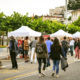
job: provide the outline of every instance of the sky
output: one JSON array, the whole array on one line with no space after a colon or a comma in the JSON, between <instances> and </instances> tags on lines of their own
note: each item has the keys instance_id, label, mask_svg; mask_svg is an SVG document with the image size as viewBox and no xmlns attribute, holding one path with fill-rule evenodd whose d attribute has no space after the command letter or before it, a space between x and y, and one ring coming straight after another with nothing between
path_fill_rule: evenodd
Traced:
<instances>
[{"instance_id":1,"label":"sky","mask_svg":"<svg viewBox=\"0 0 80 80\"><path fill-rule=\"evenodd\" d=\"M13 14L14 11L21 13L22 15L26 15L24 14L28 13L28 16L32 16L33 14L36 15L40 15L38 16L42 15L46 15L49 14L49 9L53 9L60 6L64 6L65 4L65 0L0 0L0 12L4 12L5 15L9 15Z\"/></svg>"}]
</instances>

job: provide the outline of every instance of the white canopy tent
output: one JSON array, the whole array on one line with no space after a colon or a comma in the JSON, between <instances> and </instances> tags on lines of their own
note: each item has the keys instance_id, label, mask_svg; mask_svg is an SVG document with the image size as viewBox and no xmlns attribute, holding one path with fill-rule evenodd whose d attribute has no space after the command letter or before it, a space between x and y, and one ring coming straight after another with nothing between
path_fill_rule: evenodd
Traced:
<instances>
[{"instance_id":1,"label":"white canopy tent","mask_svg":"<svg viewBox=\"0 0 80 80\"><path fill-rule=\"evenodd\" d=\"M64 36L68 37L72 37L72 35L60 29L61 30L59 30L56 32L50 35L50 37L64 37Z\"/></svg>"},{"instance_id":2,"label":"white canopy tent","mask_svg":"<svg viewBox=\"0 0 80 80\"><path fill-rule=\"evenodd\" d=\"M77 32L73 34L73 38L80 38L80 32Z\"/></svg>"},{"instance_id":3,"label":"white canopy tent","mask_svg":"<svg viewBox=\"0 0 80 80\"><path fill-rule=\"evenodd\" d=\"M12 36L17 37L24 37L29 36L30 38L30 36L34 37L38 37L41 36L41 33L33 30L31 29L27 26L23 26L18 29L14 31L8 33L8 37Z\"/></svg>"}]
</instances>

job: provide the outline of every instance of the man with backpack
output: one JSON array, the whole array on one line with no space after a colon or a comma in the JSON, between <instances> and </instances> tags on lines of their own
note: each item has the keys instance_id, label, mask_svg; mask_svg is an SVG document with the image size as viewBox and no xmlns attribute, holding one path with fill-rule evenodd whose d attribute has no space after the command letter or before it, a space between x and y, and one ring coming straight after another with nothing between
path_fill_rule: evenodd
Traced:
<instances>
[{"instance_id":1,"label":"man with backpack","mask_svg":"<svg viewBox=\"0 0 80 80\"><path fill-rule=\"evenodd\" d=\"M61 43L62 45L62 49L65 57L67 57L68 45L68 43L65 36L64 39Z\"/></svg>"}]
</instances>

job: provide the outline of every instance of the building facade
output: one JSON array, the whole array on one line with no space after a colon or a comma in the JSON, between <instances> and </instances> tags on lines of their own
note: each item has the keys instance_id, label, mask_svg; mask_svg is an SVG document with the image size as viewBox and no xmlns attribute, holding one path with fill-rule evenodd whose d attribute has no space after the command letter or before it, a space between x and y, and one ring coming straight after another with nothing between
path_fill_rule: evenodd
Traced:
<instances>
[{"instance_id":1,"label":"building facade","mask_svg":"<svg viewBox=\"0 0 80 80\"><path fill-rule=\"evenodd\" d=\"M49 9L49 14L50 16L59 15L64 15L65 7L63 6L59 7L54 8L56 9Z\"/></svg>"},{"instance_id":2,"label":"building facade","mask_svg":"<svg viewBox=\"0 0 80 80\"><path fill-rule=\"evenodd\" d=\"M80 9L76 10L75 10L71 12L72 14L72 22L73 22L79 18L80 14Z\"/></svg>"},{"instance_id":3,"label":"building facade","mask_svg":"<svg viewBox=\"0 0 80 80\"><path fill-rule=\"evenodd\" d=\"M51 20L51 21L55 20L60 22L64 22L64 13L65 9L64 6L60 6L62 7L58 7L54 9L49 9L49 15L45 16L43 16L43 20Z\"/></svg>"},{"instance_id":4,"label":"building facade","mask_svg":"<svg viewBox=\"0 0 80 80\"><path fill-rule=\"evenodd\" d=\"M64 21L64 17L60 15L55 15L53 16L43 16L43 20L48 20L55 21L53 20L57 21L62 22Z\"/></svg>"}]
</instances>

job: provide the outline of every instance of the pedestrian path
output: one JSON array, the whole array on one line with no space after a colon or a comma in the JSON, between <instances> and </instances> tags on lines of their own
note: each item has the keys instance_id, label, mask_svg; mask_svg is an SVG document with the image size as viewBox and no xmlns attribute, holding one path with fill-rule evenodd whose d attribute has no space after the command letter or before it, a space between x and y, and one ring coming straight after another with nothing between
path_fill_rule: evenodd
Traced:
<instances>
[{"instance_id":1,"label":"pedestrian path","mask_svg":"<svg viewBox=\"0 0 80 80\"><path fill-rule=\"evenodd\" d=\"M80 67L80 62L75 62L76 63L72 63L70 66L69 64L69 67L65 72L60 69L60 75L59 73L60 77L59 78L53 77L51 76L52 72L51 70L45 72L46 76L43 77L39 77L38 73L37 75L34 75L28 76L21 78L15 80L80 80L80 71L79 67L80 69L79 65Z\"/></svg>"},{"instance_id":2,"label":"pedestrian path","mask_svg":"<svg viewBox=\"0 0 80 80\"><path fill-rule=\"evenodd\" d=\"M3 76L5 76L4 80L18 80L19 79L19 80L28 80L31 77L32 79L29 80L38 80L39 77L38 77L38 71L37 68L38 68L38 64L31 64L29 61L28 63L24 63L24 60L22 60L22 63L21 60L18 61L18 64L19 64L19 69L18 70L11 70L9 69L11 67L10 60L9 60L9 65L7 65L5 66L5 63L4 64L3 66L5 66L2 70L0 70L0 74L3 74ZM51 74L52 74L52 63L50 67L46 69L45 74L48 75L45 77L45 79L43 77L42 80L48 80L49 78L52 78ZM68 63L69 63L69 68L67 69L68 71L71 65L78 61L74 61L74 57L72 57L70 55L68 55ZM62 74L64 74L65 72L61 70L61 67L60 67L60 77L62 76ZM4 62L6 62L6 60ZM48 79L46 79L47 77ZM12 75L10 76L10 75ZM25 78L27 78L25 79ZM7 62L8 62L8 61ZM78 62L79 62L79 61ZM1 79L0 80L1 80Z\"/></svg>"}]
</instances>

